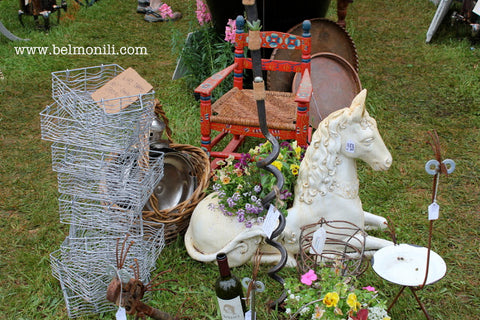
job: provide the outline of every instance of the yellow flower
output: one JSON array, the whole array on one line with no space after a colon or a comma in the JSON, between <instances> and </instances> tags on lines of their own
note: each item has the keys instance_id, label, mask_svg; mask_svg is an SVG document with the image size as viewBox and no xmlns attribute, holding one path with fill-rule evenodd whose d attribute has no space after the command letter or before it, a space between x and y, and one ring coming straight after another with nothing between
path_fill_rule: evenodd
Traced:
<instances>
[{"instance_id":1,"label":"yellow flower","mask_svg":"<svg viewBox=\"0 0 480 320\"><path fill-rule=\"evenodd\" d=\"M339 296L337 292L330 292L326 294L323 300L323 303L328 307L336 307L337 304L339 300Z\"/></svg>"},{"instance_id":2,"label":"yellow flower","mask_svg":"<svg viewBox=\"0 0 480 320\"><path fill-rule=\"evenodd\" d=\"M383 320L391 320L391 317L387 316L382 319Z\"/></svg>"},{"instance_id":3,"label":"yellow flower","mask_svg":"<svg viewBox=\"0 0 480 320\"><path fill-rule=\"evenodd\" d=\"M229 176L223 176L221 179L223 184L227 184L230 183L231 179Z\"/></svg>"},{"instance_id":4,"label":"yellow flower","mask_svg":"<svg viewBox=\"0 0 480 320\"><path fill-rule=\"evenodd\" d=\"M355 293L350 293L347 298L347 303L353 311L357 311L360 306L361 306L357 299L357 297Z\"/></svg>"},{"instance_id":5,"label":"yellow flower","mask_svg":"<svg viewBox=\"0 0 480 320\"><path fill-rule=\"evenodd\" d=\"M290 167L290 169L293 175L296 175L294 176L298 175L299 171L299 165L293 164L291 164Z\"/></svg>"},{"instance_id":6,"label":"yellow flower","mask_svg":"<svg viewBox=\"0 0 480 320\"><path fill-rule=\"evenodd\" d=\"M283 154L280 153L277 158L279 160L283 160L284 158Z\"/></svg>"},{"instance_id":7,"label":"yellow flower","mask_svg":"<svg viewBox=\"0 0 480 320\"><path fill-rule=\"evenodd\" d=\"M274 166L279 170L283 169L282 168L282 163L279 161L275 161L273 162L272 163L273 167Z\"/></svg>"}]
</instances>

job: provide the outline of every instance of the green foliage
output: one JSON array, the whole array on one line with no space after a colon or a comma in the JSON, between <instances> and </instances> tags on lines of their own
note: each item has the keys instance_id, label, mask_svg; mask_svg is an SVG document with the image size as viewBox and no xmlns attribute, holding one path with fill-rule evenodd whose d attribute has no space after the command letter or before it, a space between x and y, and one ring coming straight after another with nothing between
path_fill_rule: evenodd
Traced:
<instances>
[{"instance_id":1,"label":"green foliage","mask_svg":"<svg viewBox=\"0 0 480 320\"><path fill-rule=\"evenodd\" d=\"M216 73L222 70L232 64L234 60L234 56L233 52L234 48L233 44L222 39L220 37L212 26L208 25L204 25L192 34L190 38L185 44L180 54L184 65L186 69L186 74L185 76L187 88L193 90L204 81ZM229 75L214 91L212 95L214 101L233 87L233 75ZM173 42L179 42L178 38Z\"/></svg>"}]
</instances>

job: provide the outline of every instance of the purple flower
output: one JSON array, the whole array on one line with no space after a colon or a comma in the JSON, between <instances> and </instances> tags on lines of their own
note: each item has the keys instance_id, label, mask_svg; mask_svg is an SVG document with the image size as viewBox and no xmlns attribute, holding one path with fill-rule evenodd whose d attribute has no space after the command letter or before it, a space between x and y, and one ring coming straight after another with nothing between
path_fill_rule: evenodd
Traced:
<instances>
[{"instance_id":1,"label":"purple flower","mask_svg":"<svg viewBox=\"0 0 480 320\"><path fill-rule=\"evenodd\" d=\"M219 191L221 189L221 185L217 183L215 183L212 188L214 192L215 191Z\"/></svg>"},{"instance_id":2,"label":"purple flower","mask_svg":"<svg viewBox=\"0 0 480 320\"><path fill-rule=\"evenodd\" d=\"M236 201L240 200L241 197L239 193L235 192L237 193L235 193L232 195L232 199L236 202Z\"/></svg>"},{"instance_id":3,"label":"purple flower","mask_svg":"<svg viewBox=\"0 0 480 320\"><path fill-rule=\"evenodd\" d=\"M236 203L232 197L230 197L227 199L227 203L230 208L234 207Z\"/></svg>"},{"instance_id":4,"label":"purple flower","mask_svg":"<svg viewBox=\"0 0 480 320\"><path fill-rule=\"evenodd\" d=\"M239 212L237 218L238 216L238 222L242 222L245 221L245 217L244 214L241 214Z\"/></svg>"},{"instance_id":5,"label":"purple flower","mask_svg":"<svg viewBox=\"0 0 480 320\"><path fill-rule=\"evenodd\" d=\"M260 185L256 185L254 188L254 192L258 193L261 192L262 188Z\"/></svg>"},{"instance_id":6,"label":"purple flower","mask_svg":"<svg viewBox=\"0 0 480 320\"><path fill-rule=\"evenodd\" d=\"M246 228L251 228L253 225L252 221L250 220L246 221L245 224Z\"/></svg>"},{"instance_id":7,"label":"purple flower","mask_svg":"<svg viewBox=\"0 0 480 320\"><path fill-rule=\"evenodd\" d=\"M288 191L290 190L285 189L281 191L280 196L280 200L285 200L292 196L292 193Z\"/></svg>"}]
</instances>

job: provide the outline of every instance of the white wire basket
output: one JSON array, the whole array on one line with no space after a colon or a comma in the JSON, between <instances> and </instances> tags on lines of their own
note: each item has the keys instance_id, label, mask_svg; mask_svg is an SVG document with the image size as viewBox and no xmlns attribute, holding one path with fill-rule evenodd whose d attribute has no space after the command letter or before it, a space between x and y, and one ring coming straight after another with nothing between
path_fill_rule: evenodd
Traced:
<instances>
[{"instance_id":1,"label":"white wire basket","mask_svg":"<svg viewBox=\"0 0 480 320\"><path fill-rule=\"evenodd\" d=\"M147 112L139 119L118 118L118 121L113 121L93 122L84 121L74 116L66 109L55 101L46 107L40 114L41 124L41 136L43 140L79 146L101 150L116 152L120 152L133 145L137 145L144 146L148 145L149 133L150 127L154 117L153 109Z\"/></svg>"},{"instance_id":2,"label":"white wire basket","mask_svg":"<svg viewBox=\"0 0 480 320\"><path fill-rule=\"evenodd\" d=\"M73 116L82 121L82 124L94 124L107 122L111 123L113 122L130 121L135 122L141 120L145 111L153 110L155 94L153 90L147 93L131 96L123 96L99 101L95 101L90 95L125 70L120 66L115 64L111 64L68 70L52 72L52 97Z\"/></svg>"},{"instance_id":3,"label":"white wire basket","mask_svg":"<svg viewBox=\"0 0 480 320\"><path fill-rule=\"evenodd\" d=\"M155 268L156 261L164 247L164 224L150 224L142 227L136 226L137 230L132 230L134 234L124 234L77 228L71 227L69 236L64 241L59 249L50 254L52 275L75 293L82 296L87 301L98 301L105 298L108 285L114 276L118 268L117 261L121 256L122 252L127 252L123 269L129 273L133 279L135 273L132 268L138 268L140 280L145 284L149 282L152 272ZM140 228L145 231L139 233Z\"/></svg>"},{"instance_id":4,"label":"white wire basket","mask_svg":"<svg viewBox=\"0 0 480 320\"><path fill-rule=\"evenodd\" d=\"M142 205L131 209L121 207L109 201L102 201L82 198L65 194L61 194L59 198L59 206L60 222L66 224L74 225L79 227L90 228L97 230L103 230L115 232L128 232L132 224L142 218Z\"/></svg>"},{"instance_id":5,"label":"white wire basket","mask_svg":"<svg viewBox=\"0 0 480 320\"><path fill-rule=\"evenodd\" d=\"M109 202L126 209L137 210L135 209L145 204L154 188L163 176L163 152L157 157L142 158L137 155L135 165L131 167L125 167L124 171L114 175L103 174L98 176L94 179L90 177L82 177L75 174L61 172L57 174L58 186L58 191L63 194L89 199Z\"/></svg>"},{"instance_id":6,"label":"white wire basket","mask_svg":"<svg viewBox=\"0 0 480 320\"><path fill-rule=\"evenodd\" d=\"M87 299L81 295L76 293L68 287L65 286L63 278L60 278L60 282L63 295L66 306L67 312L69 318L75 318L86 315L95 314L100 314L116 310L119 307L117 307L103 297L97 300Z\"/></svg>"},{"instance_id":7,"label":"white wire basket","mask_svg":"<svg viewBox=\"0 0 480 320\"><path fill-rule=\"evenodd\" d=\"M59 173L67 173L75 176L92 179L99 179L99 177L104 177L110 181L122 181L136 165L140 164L144 167L148 168L148 163L141 158L151 157L153 159L158 158L158 161L163 161L163 153L156 151L149 151L144 148L139 149L135 146L129 148L123 152L114 152L88 148L80 146L64 144L56 142L52 144L51 148L52 160L52 169ZM159 164L163 167L163 162Z\"/></svg>"}]
</instances>

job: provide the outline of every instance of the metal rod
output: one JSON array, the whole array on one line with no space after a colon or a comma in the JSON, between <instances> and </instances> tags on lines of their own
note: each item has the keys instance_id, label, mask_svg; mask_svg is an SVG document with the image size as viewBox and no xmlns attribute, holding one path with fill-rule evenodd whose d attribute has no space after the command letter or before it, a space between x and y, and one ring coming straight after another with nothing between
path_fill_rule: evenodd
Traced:
<instances>
[{"instance_id":1,"label":"metal rod","mask_svg":"<svg viewBox=\"0 0 480 320\"><path fill-rule=\"evenodd\" d=\"M257 167L264 169L274 175L277 180L276 187L280 190L283 188L284 178L281 172L271 164L278 156L280 151L280 147L278 142L274 136L269 132L266 119L265 102L264 98L257 101L257 110L261 132L272 145L272 152L264 159L256 163ZM275 240L284 230L286 223L285 217L281 213L279 216L279 223L277 227L273 232L270 238L265 239L268 244L279 250L281 257L278 263L268 271L268 275L273 279L280 283L283 287L285 283L284 279L277 274L285 265L287 261L287 252L281 243ZM262 71L261 50L251 50L252 66L252 70L255 81L263 81ZM258 20L258 14L256 1L254 5L246 5L245 9L247 13L247 21L252 22ZM276 191L272 190L262 200L263 209L268 209L269 205L276 197ZM282 303L286 297L285 289L278 299L269 305L271 308L276 307Z\"/></svg>"}]
</instances>

